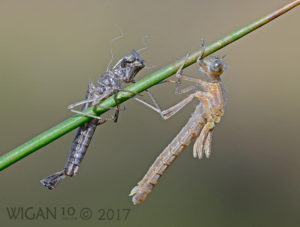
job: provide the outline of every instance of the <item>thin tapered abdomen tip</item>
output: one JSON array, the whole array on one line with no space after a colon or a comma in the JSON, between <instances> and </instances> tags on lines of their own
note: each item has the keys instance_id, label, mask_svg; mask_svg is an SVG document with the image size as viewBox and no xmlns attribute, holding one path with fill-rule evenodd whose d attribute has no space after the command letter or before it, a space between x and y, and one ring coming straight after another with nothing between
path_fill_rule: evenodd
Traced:
<instances>
[{"instance_id":1,"label":"thin tapered abdomen tip","mask_svg":"<svg viewBox=\"0 0 300 227\"><path fill-rule=\"evenodd\" d=\"M134 205L140 204L141 203L146 199L147 195L147 193L145 191L141 190L139 186L135 186L131 191L129 195L130 196L132 196L132 201Z\"/></svg>"},{"instance_id":2,"label":"thin tapered abdomen tip","mask_svg":"<svg viewBox=\"0 0 300 227\"><path fill-rule=\"evenodd\" d=\"M58 172L41 180L40 182L46 187L50 190L52 190L56 188L57 184L65 178L65 176L64 171L59 171L61 172Z\"/></svg>"},{"instance_id":3,"label":"thin tapered abdomen tip","mask_svg":"<svg viewBox=\"0 0 300 227\"><path fill-rule=\"evenodd\" d=\"M54 186L50 183L46 180L48 179L43 179L39 181L41 182L41 183L50 190L56 189L55 188L55 186Z\"/></svg>"},{"instance_id":4,"label":"thin tapered abdomen tip","mask_svg":"<svg viewBox=\"0 0 300 227\"><path fill-rule=\"evenodd\" d=\"M130 192L129 196L131 196L135 195L138 189L138 186L135 186Z\"/></svg>"}]
</instances>

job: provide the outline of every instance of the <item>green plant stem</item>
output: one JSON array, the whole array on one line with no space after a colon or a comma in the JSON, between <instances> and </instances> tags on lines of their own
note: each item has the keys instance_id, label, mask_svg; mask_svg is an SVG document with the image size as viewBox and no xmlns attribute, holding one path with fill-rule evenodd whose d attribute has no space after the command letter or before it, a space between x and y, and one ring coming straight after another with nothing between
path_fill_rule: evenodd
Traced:
<instances>
[{"instance_id":1,"label":"green plant stem","mask_svg":"<svg viewBox=\"0 0 300 227\"><path fill-rule=\"evenodd\" d=\"M69 132L82 124L88 122L92 118L79 115L75 115L44 132L18 147L0 157L0 170L4 169L21 159ZM256 21L233 32L213 43L207 45L203 57L207 56L244 36L269 22L300 4L300 0L296 0ZM142 79L136 83L126 88L129 89L128 90L139 93L147 89L174 74L183 63L185 58L183 58L161 69ZM201 50L199 50L190 54L190 55L184 67L186 67L196 62ZM133 94L124 92L120 92L118 96L118 100L120 104L133 96ZM94 112L91 107L83 112L90 114L100 115L107 111L107 109L99 108ZM100 103L101 106L105 106L112 107L116 105L115 101L111 97Z\"/></svg>"}]
</instances>

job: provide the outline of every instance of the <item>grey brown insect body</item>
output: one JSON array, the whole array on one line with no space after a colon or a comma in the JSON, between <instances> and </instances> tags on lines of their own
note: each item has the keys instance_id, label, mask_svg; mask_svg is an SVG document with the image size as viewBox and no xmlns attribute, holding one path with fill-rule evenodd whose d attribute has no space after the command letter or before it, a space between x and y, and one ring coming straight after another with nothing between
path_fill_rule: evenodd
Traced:
<instances>
[{"instance_id":1,"label":"grey brown insect body","mask_svg":"<svg viewBox=\"0 0 300 227\"><path fill-rule=\"evenodd\" d=\"M109 70L103 74L102 73L95 86L90 80L85 100L71 105L69 107L73 112L85 115L82 111L92 106L97 106L100 102L113 95L116 101L116 96L119 91L128 91L122 88L122 83L133 83L135 75L144 67L144 62L141 56L133 49L131 55L123 57L111 70ZM80 126L77 131L74 139L71 148L65 167L62 171L56 173L42 180L41 183L50 190L55 188L57 184L67 176L71 177L77 174L80 164L83 159L91 140L97 126L109 120L117 121L119 109L118 104L115 115L112 119L106 119L94 116L86 115L94 118L92 120ZM81 111L73 110L74 106L82 105Z\"/></svg>"}]
</instances>

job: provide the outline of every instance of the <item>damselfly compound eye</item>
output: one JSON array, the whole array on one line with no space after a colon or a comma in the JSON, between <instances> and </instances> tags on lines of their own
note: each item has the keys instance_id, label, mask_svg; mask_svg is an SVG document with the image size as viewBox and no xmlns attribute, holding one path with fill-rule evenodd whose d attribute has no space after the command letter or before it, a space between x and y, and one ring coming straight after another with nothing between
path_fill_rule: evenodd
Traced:
<instances>
[{"instance_id":1,"label":"damselfly compound eye","mask_svg":"<svg viewBox=\"0 0 300 227\"><path fill-rule=\"evenodd\" d=\"M126 59L127 62L130 63L134 62L135 60L135 59L133 55L129 55Z\"/></svg>"},{"instance_id":2,"label":"damselfly compound eye","mask_svg":"<svg viewBox=\"0 0 300 227\"><path fill-rule=\"evenodd\" d=\"M210 70L214 72L218 72L222 71L223 65L222 61L220 59L216 59L216 60L212 62L210 66Z\"/></svg>"}]
</instances>

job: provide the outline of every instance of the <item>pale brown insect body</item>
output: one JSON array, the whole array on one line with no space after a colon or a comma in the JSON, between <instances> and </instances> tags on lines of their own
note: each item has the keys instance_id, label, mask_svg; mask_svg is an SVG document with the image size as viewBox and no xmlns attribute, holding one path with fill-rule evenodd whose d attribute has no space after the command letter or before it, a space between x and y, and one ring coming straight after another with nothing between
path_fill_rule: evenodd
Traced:
<instances>
[{"instance_id":1,"label":"pale brown insect body","mask_svg":"<svg viewBox=\"0 0 300 227\"><path fill-rule=\"evenodd\" d=\"M173 115L181 109L194 98L198 98L200 102L196 107L192 115L186 124L172 141L157 158L144 177L131 191L130 195L134 204L138 204L144 201L155 186L160 178L167 169L189 144L196 138L193 149L193 156L201 159L204 153L207 158L211 155L211 147L212 135L215 124L219 122L224 112L224 101L222 81L221 81L220 76L223 72L224 63L222 58L214 56L208 57L203 60L200 60L201 56L197 59L200 66L199 71L207 75L210 80L209 82L189 77L182 75L182 66L177 73L177 78L190 81L196 84L179 92L177 87L177 93L181 94L196 88L201 88L193 93L176 105L164 111L160 111L160 109L155 110L160 113L164 119L167 119Z\"/></svg>"}]
</instances>

